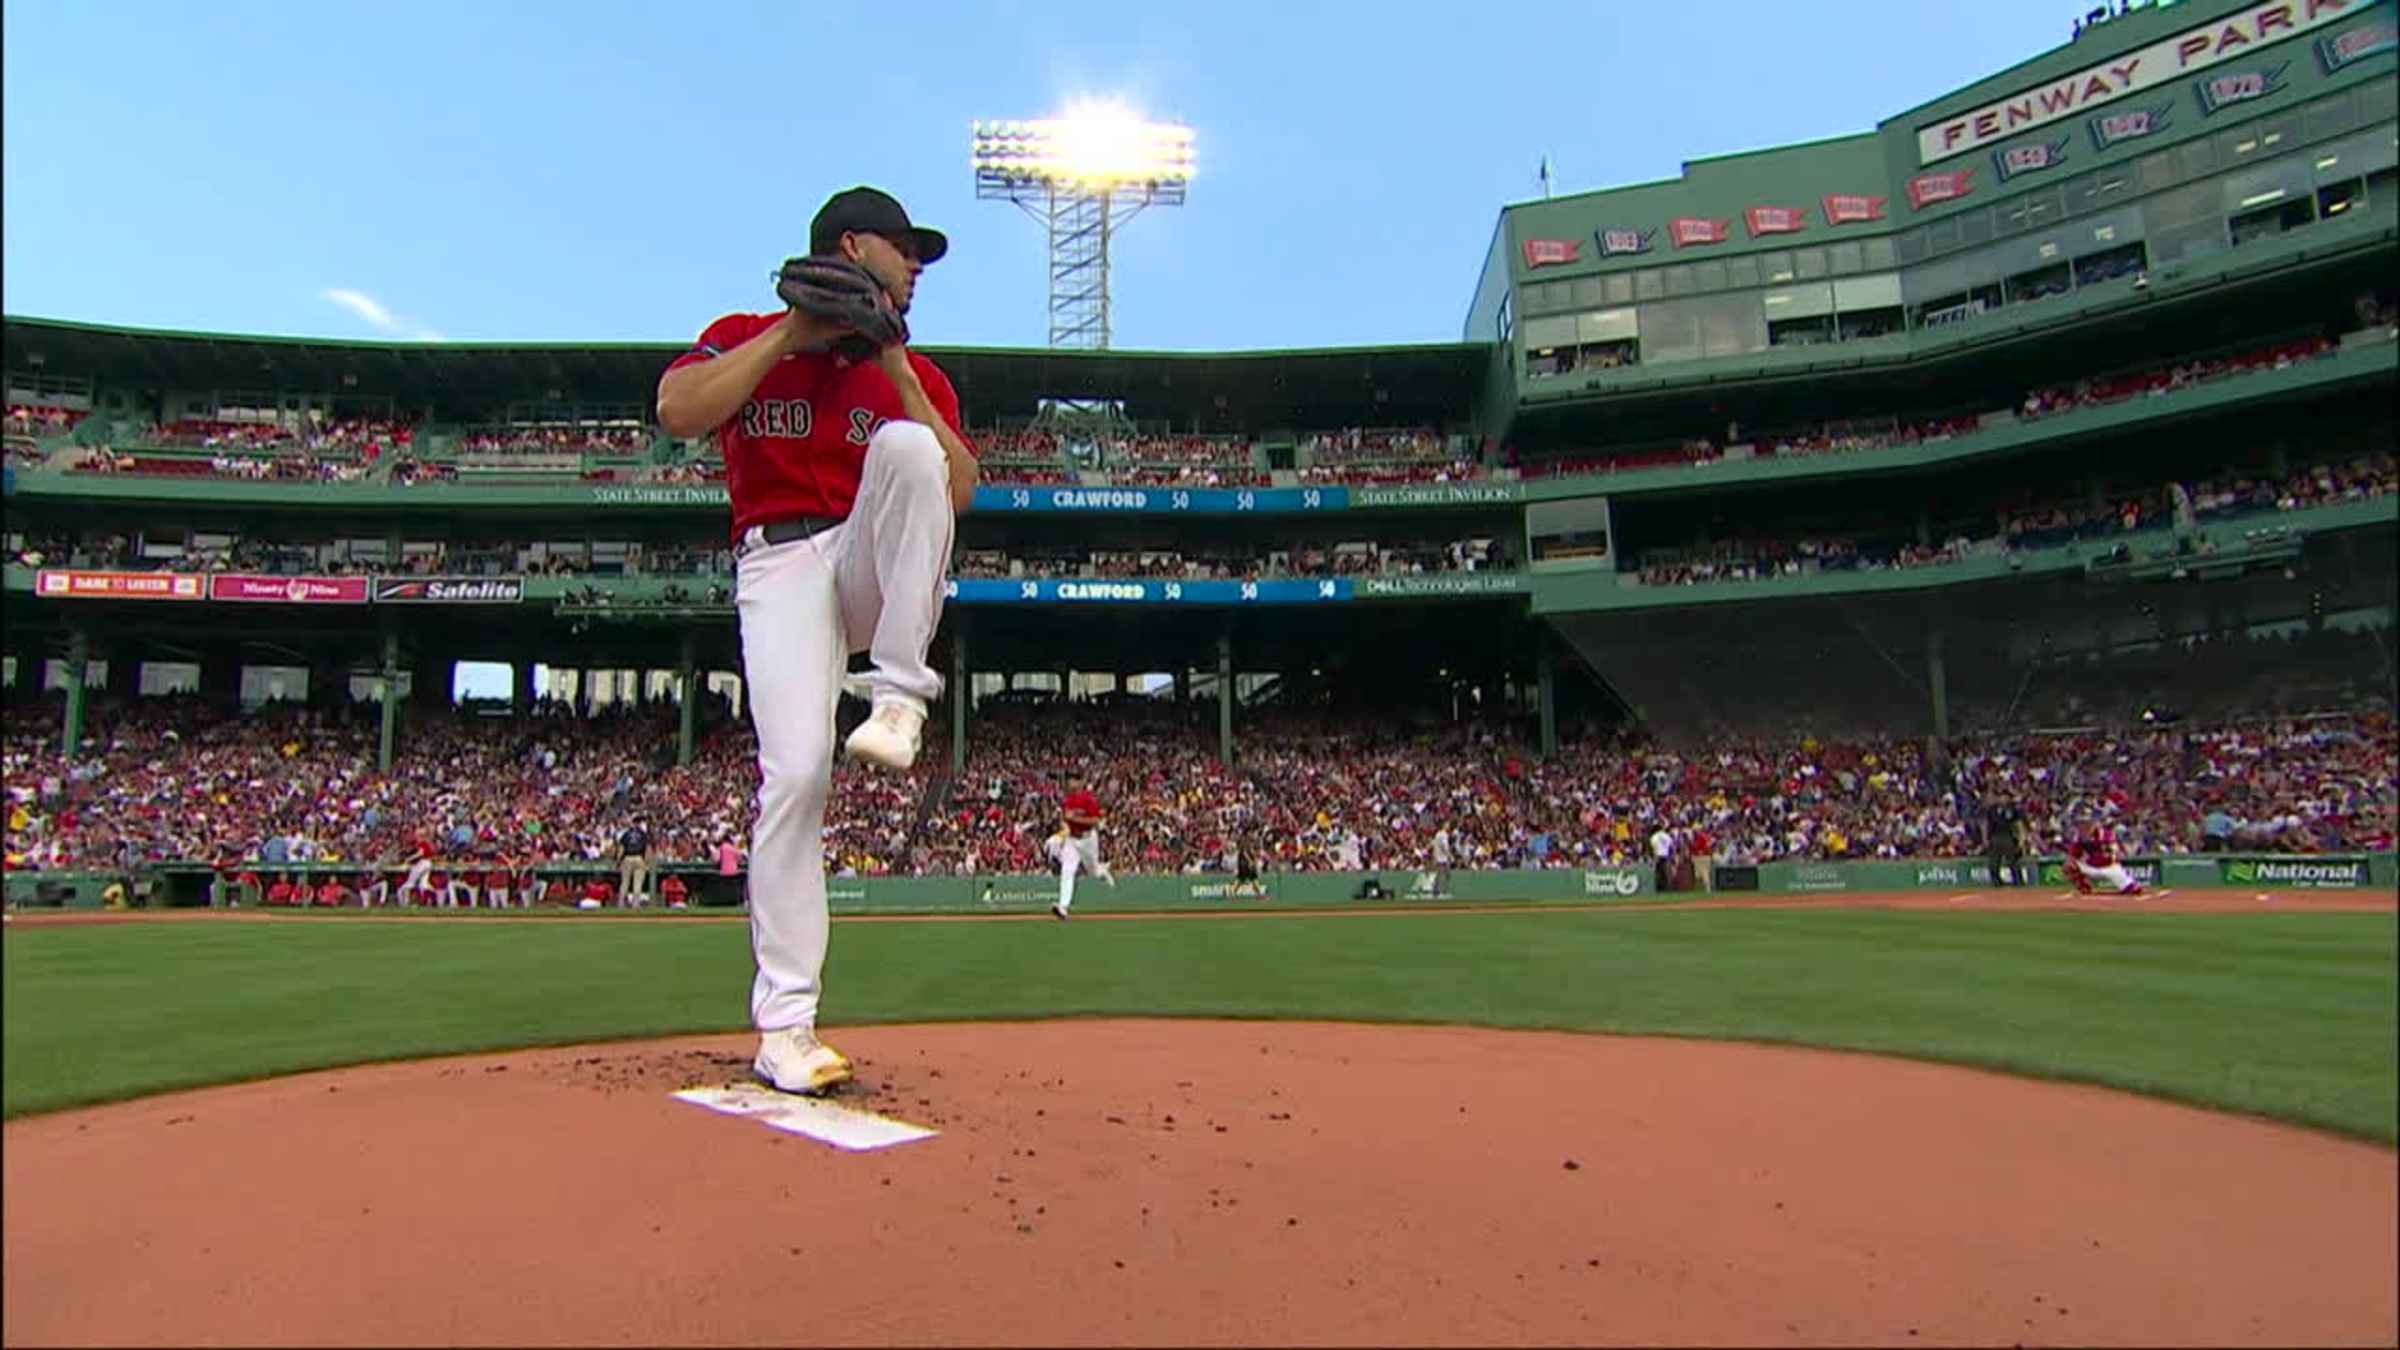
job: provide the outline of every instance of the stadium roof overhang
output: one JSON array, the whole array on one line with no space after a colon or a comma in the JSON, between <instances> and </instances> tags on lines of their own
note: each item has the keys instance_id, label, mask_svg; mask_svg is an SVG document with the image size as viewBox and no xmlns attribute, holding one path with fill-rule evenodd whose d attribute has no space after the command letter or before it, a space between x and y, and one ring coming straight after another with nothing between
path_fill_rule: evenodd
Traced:
<instances>
[{"instance_id":1,"label":"stadium roof overhang","mask_svg":"<svg viewBox=\"0 0 2400 1350\"><path fill-rule=\"evenodd\" d=\"M679 343L390 343L136 329L13 316L4 320L7 369L93 379L99 385L161 391L249 391L390 397L401 407L453 413L554 398L584 404L647 402L665 365L685 348ZM1134 417L1192 427L1270 428L1450 423L1466 415L1486 367L1486 349L1474 343L1208 353L925 347L950 374L971 420L979 423L1030 415L1042 399L1123 400Z\"/></svg>"}]
</instances>

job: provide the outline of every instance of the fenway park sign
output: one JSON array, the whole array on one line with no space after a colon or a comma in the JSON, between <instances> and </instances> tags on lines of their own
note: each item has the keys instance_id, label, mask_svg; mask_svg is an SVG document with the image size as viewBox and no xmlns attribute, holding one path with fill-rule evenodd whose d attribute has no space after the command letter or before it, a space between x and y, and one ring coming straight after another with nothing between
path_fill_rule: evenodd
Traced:
<instances>
[{"instance_id":1,"label":"fenway park sign","mask_svg":"<svg viewBox=\"0 0 2400 1350\"><path fill-rule=\"evenodd\" d=\"M2191 78L2206 69L2254 55L2271 44L2359 16L2385 0L2270 0L2188 29L2135 50L1917 128L1920 166L1985 149L2028 131L2090 112L2124 97Z\"/></svg>"}]
</instances>

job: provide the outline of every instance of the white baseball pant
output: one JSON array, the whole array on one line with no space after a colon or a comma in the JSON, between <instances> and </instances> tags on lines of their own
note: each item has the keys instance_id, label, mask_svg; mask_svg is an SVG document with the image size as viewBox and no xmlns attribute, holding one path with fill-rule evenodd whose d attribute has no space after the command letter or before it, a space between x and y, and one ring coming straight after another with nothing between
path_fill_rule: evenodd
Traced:
<instances>
[{"instance_id":1,"label":"white baseball pant","mask_svg":"<svg viewBox=\"0 0 2400 1350\"><path fill-rule=\"evenodd\" d=\"M398 902L403 905L415 903L428 903L424 897L430 889L429 880L432 869L431 862L422 858L411 863L398 891Z\"/></svg>"},{"instance_id":2,"label":"white baseball pant","mask_svg":"<svg viewBox=\"0 0 2400 1350\"><path fill-rule=\"evenodd\" d=\"M2071 860L2073 865L2089 883L2102 886L2118 894L2132 893L2140 888L2140 884L2121 864L2114 864L2104 867L2094 867L2077 860Z\"/></svg>"},{"instance_id":3,"label":"white baseball pant","mask_svg":"<svg viewBox=\"0 0 2400 1350\"><path fill-rule=\"evenodd\" d=\"M943 686L925 658L941 614L943 581L954 529L946 457L933 432L921 423L892 420L872 434L852 510L844 523L805 539L765 546L753 531L737 563L737 600L747 697L758 736L761 782L749 864L748 907L756 974L752 992L753 1023L761 1032L816 1025L829 924L822 834L835 750L835 712L849 655L864 649L872 656L874 697L931 701Z\"/></svg>"},{"instance_id":4,"label":"white baseball pant","mask_svg":"<svg viewBox=\"0 0 2400 1350\"><path fill-rule=\"evenodd\" d=\"M1057 835L1046 841L1046 851L1060 870L1060 888L1057 906L1062 911L1071 910L1076 878L1079 872L1090 872L1104 879L1110 879L1110 871L1101 859L1099 848L1099 829L1095 826L1080 837L1070 834Z\"/></svg>"}]
</instances>

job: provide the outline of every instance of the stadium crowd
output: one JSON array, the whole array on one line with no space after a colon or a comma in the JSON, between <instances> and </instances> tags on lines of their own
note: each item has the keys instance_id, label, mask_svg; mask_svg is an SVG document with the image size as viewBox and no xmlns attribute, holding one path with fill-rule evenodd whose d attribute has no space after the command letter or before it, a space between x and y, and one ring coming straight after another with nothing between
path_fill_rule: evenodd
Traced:
<instances>
[{"instance_id":1,"label":"stadium crowd","mask_svg":"<svg viewBox=\"0 0 2400 1350\"><path fill-rule=\"evenodd\" d=\"M1191 872L1229 869L1240 852L1265 869L1630 866L1651 861L1663 830L1677 849L1732 863L1796 859L1956 857L1981 851L1984 806L2004 799L2023 809L2039 850L2053 853L2081 826L2105 820L2136 854L2226 849L2305 852L2392 848L2400 745L2387 693L2341 712L2145 725L2137 721L1957 736L1938 761L1912 736L1725 733L1677 746L1588 729L1543 762L1508 722L1421 725L1385 710L1273 707L1242 712L1237 765L1216 761L1213 704L1119 695L1071 703L1019 694L987 699L974 715L966 767L943 798L926 789L948 752L934 726L916 773L897 777L841 766L826 829L829 868L842 875L1035 871L1064 792L1087 786L1109 806L1105 847L1120 870ZM274 704L241 716L181 695L95 703L79 758L58 754L59 701L53 696L9 706L5 716L6 852L10 869L128 867L147 861L241 862L258 871L305 860L390 869L422 854L456 870L607 861L624 830L640 825L658 862L709 864L741 844L756 783L754 740L717 696L702 704L703 737L692 765L673 765L672 710L654 706L588 715L547 703L524 719L487 719L468 709L411 710L393 773L375 772L372 706L323 709ZM2087 671L2093 688L2124 680L2126 671ZM2288 674L2288 647L2258 657Z\"/></svg>"},{"instance_id":2,"label":"stadium crowd","mask_svg":"<svg viewBox=\"0 0 2400 1350\"><path fill-rule=\"evenodd\" d=\"M72 432L88 413L82 410L47 404L9 404L5 414L5 433L11 436L34 437L64 435Z\"/></svg>"},{"instance_id":3,"label":"stadium crowd","mask_svg":"<svg viewBox=\"0 0 2400 1350\"><path fill-rule=\"evenodd\" d=\"M1704 547L1647 553L1638 574L1644 585L1699 585L1836 571L1899 569L2050 547L2172 525L2181 527L2400 493L2400 465L2389 452L2379 452L2313 465L2278 477L2232 473L2194 483L2172 483L2138 493L2077 503L2053 501L2001 508L1990 530L1955 534L1937 545L1858 537L1767 538L1718 541Z\"/></svg>"},{"instance_id":4,"label":"stadium crowd","mask_svg":"<svg viewBox=\"0 0 2400 1350\"><path fill-rule=\"evenodd\" d=\"M1729 426L1721 437L1694 437L1669 445L1599 453L1576 453L1526 460L1511 449L1502 459L1528 479L1575 474L1591 474L1714 462L1728 458L1872 452L1939 442L1975 433L1995 419L2027 421L2070 411L2169 394L2212 381L2281 369L2334 352L2340 345L2331 337L2321 335L2266 344L2223 356L2158 364L2029 390L2012 408L1950 413L1935 417L1846 419L1774 432L1746 432L1739 424ZM2382 312L2371 296L2360 308L2362 320L2377 320ZM2387 329L2389 322L2368 321L2364 329Z\"/></svg>"},{"instance_id":5,"label":"stadium crowd","mask_svg":"<svg viewBox=\"0 0 2400 1350\"><path fill-rule=\"evenodd\" d=\"M648 426L564 426L518 425L474 429L454 439L453 449L461 458L502 457L525 455L632 455L649 449L658 433Z\"/></svg>"}]
</instances>

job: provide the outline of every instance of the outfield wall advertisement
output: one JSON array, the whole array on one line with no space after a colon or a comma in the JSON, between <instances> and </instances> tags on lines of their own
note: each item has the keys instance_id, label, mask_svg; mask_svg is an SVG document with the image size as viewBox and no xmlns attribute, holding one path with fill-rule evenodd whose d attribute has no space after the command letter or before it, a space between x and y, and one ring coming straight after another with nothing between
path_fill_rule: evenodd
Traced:
<instances>
[{"instance_id":1,"label":"outfield wall advertisement","mask_svg":"<svg viewBox=\"0 0 2400 1350\"><path fill-rule=\"evenodd\" d=\"M1221 873L1121 876L1118 887L1084 887L1084 904L1094 911L1384 907L1398 909L1425 903L1577 903L1697 899L1701 892L1656 893L1650 867L1628 865L1539 871L1396 869L1367 873L1283 873L1246 883ZM2127 860L2128 869L2149 884L2175 888L2274 891L2347 888L2390 890L2400 885L2400 858L2390 853L2304 856L2185 855ZM1720 868L1721 892L1819 896L1836 905L1845 894L1981 891L1995 886L1984 859L1782 863ZM1029 911L1046 908L1057 895L1055 877L1038 874L970 877L834 878L827 883L836 913L959 913ZM8 902L96 907L113 874L19 871L5 874ZM698 864L660 869L683 877L702 906L740 904L742 880ZM201 864L172 864L157 869L173 905L205 905L211 871ZM357 864L252 865L259 874L358 876ZM2051 893L2066 885L2060 859L2037 859L2036 883L2018 894ZM588 863L539 868L539 876L616 876L612 864ZM36 890L46 886L64 894L41 900Z\"/></svg>"}]
</instances>

